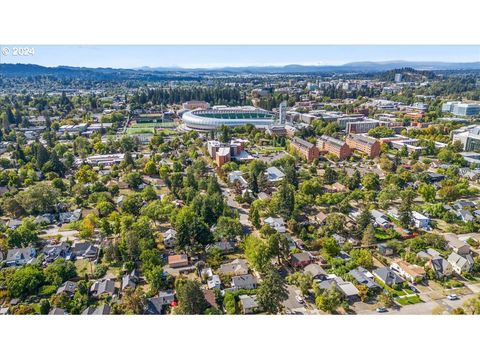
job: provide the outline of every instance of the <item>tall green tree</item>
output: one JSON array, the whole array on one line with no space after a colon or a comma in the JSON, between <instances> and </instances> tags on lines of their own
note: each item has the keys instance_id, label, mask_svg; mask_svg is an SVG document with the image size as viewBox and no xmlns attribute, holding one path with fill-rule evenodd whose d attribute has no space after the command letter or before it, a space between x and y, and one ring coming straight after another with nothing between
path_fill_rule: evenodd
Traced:
<instances>
[{"instance_id":1,"label":"tall green tree","mask_svg":"<svg viewBox=\"0 0 480 360\"><path fill-rule=\"evenodd\" d=\"M259 287L257 293L257 300L260 307L268 314L278 314L283 308L282 302L288 299L288 291L283 277L281 277L274 267L269 265L262 278L262 282Z\"/></svg>"},{"instance_id":2,"label":"tall green tree","mask_svg":"<svg viewBox=\"0 0 480 360\"><path fill-rule=\"evenodd\" d=\"M208 304L202 291L200 285L197 281L189 280L182 279L178 278L175 283L175 288L176 294L178 301L178 305L175 309L175 314L190 315L203 314L207 308Z\"/></svg>"}]
</instances>

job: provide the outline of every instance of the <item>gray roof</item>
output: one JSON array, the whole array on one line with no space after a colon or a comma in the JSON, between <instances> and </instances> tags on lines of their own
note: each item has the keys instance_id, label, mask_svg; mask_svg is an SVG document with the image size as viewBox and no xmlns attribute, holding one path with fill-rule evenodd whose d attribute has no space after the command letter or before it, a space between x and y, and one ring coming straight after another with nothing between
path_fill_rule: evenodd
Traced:
<instances>
[{"instance_id":1,"label":"gray roof","mask_svg":"<svg viewBox=\"0 0 480 360\"><path fill-rule=\"evenodd\" d=\"M396 284L400 284L404 282L405 280L394 272L394 271L387 267L384 267L373 270L373 274L387 285L390 286Z\"/></svg>"},{"instance_id":2,"label":"gray roof","mask_svg":"<svg viewBox=\"0 0 480 360\"><path fill-rule=\"evenodd\" d=\"M64 315L66 314L64 309L58 308L52 308L49 313L49 315Z\"/></svg>"},{"instance_id":3,"label":"gray roof","mask_svg":"<svg viewBox=\"0 0 480 360\"><path fill-rule=\"evenodd\" d=\"M474 262L473 259L470 255L462 256L454 252L453 252L449 255L448 260L448 262L453 265L455 265L461 268L464 268L466 264L467 265L469 269Z\"/></svg>"},{"instance_id":4,"label":"gray roof","mask_svg":"<svg viewBox=\"0 0 480 360\"><path fill-rule=\"evenodd\" d=\"M442 257L439 256L434 258L431 261L432 266L436 274L439 275L443 276L444 275L447 268L450 265L449 262Z\"/></svg>"},{"instance_id":5,"label":"gray roof","mask_svg":"<svg viewBox=\"0 0 480 360\"><path fill-rule=\"evenodd\" d=\"M27 247L23 248L17 248L8 250L8 252L5 261L8 263L15 262L22 263L22 264L30 262L36 256L36 252L34 248L32 247Z\"/></svg>"},{"instance_id":6,"label":"gray roof","mask_svg":"<svg viewBox=\"0 0 480 360\"><path fill-rule=\"evenodd\" d=\"M96 308L91 306L86 309L82 312L82 315L108 315L111 313L111 309L110 305L106 304L102 304Z\"/></svg>"},{"instance_id":7,"label":"gray roof","mask_svg":"<svg viewBox=\"0 0 480 360\"><path fill-rule=\"evenodd\" d=\"M364 269L364 268L359 266L359 267L353 269L348 273L360 284L362 284L366 286L370 289L377 288L380 286L371 278L365 275L369 273L368 270Z\"/></svg>"},{"instance_id":8,"label":"gray roof","mask_svg":"<svg viewBox=\"0 0 480 360\"><path fill-rule=\"evenodd\" d=\"M304 269L304 273L309 273L314 277L325 276L327 275L326 271L318 264L314 263L307 265Z\"/></svg>"},{"instance_id":9,"label":"gray roof","mask_svg":"<svg viewBox=\"0 0 480 360\"><path fill-rule=\"evenodd\" d=\"M75 282L70 281L66 281L58 288L56 293L59 294L65 292L73 295L76 289L77 285Z\"/></svg>"},{"instance_id":10,"label":"gray roof","mask_svg":"<svg viewBox=\"0 0 480 360\"><path fill-rule=\"evenodd\" d=\"M231 280L232 282L232 287L239 288L247 288L249 287L256 286L257 282L257 280L254 276L250 274L245 274L247 275L233 276Z\"/></svg>"},{"instance_id":11,"label":"gray roof","mask_svg":"<svg viewBox=\"0 0 480 360\"><path fill-rule=\"evenodd\" d=\"M115 284L113 280L109 279L103 279L98 281L97 281L92 285L90 290L95 296L99 296L103 294L108 294L113 295L115 291Z\"/></svg>"},{"instance_id":12,"label":"gray roof","mask_svg":"<svg viewBox=\"0 0 480 360\"><path fill-rule=\"evenodd\" d=\"M254 309L258 307L258 304L256 300L256 295L240 295L239 298L241 304L243 309L245 310L248 309Z\"/></svg>"}]
</instances>

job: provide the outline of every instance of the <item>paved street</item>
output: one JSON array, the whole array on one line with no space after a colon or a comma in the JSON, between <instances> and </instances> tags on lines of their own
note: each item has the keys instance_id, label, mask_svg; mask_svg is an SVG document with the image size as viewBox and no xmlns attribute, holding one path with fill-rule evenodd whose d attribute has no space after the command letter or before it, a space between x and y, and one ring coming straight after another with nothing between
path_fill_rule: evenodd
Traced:
<instances>
[{"instance_id":1,"label":"paved street","mask_svg":"<svg viewBox=\"0 0 480 360\"><path fill-rule=\"evenodd\" d=\"M385 313L380 314L375 311L376 307L375 305L367 305L361 308L356 307L355 309L357 314L362 315L369 315L376 314L383 315L387 314L394 315L428 315L432 314L432 311L440 306L444 309L444 312L449 312L456 308L461 307L464 302L471 298L476 296L478 294L468 294L470 295L461 296L459 300L449 300L445 297L444 299L436 300L429 301L412 305L404 306L398 309L389 309L389 311Z\"/></svg>"}]
</instances>

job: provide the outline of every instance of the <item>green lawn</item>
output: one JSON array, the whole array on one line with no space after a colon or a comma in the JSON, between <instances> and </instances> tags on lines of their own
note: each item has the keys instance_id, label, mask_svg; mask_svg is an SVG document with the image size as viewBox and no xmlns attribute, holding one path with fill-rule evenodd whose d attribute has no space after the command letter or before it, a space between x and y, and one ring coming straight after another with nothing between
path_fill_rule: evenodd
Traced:
<instances>
[{"instance_id":1,"label":"green lawn","mask_svg":"<svg viewBox=\"0 0 480 360\"><path fill-rule=\"evenodd\" d=\"M400 237L400 234L394 230L392 229L387 230L380 228L375 228L375 236L377 240L382 241L386 241Z\"/></svg>"},{"instance_id":2,"label":"green lawn","mask_svg":"<svg viewBox=\"0 0 480 360\"><path fill-rule=\"evenodd\" d=\"M413 295L415 296L411 296L399 298L395 298L395 301L398 303L403 306L412 304L416 304L422 302L422 301L419 296L420 295Z\"/></svg>"}]
</instances>

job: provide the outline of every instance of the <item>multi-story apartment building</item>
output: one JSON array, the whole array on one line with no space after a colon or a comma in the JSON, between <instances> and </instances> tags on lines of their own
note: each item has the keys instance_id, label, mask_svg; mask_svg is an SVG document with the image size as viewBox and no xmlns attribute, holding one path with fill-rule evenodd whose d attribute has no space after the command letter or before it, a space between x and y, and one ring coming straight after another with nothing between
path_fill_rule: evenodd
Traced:
<instances>
[{"instance_id":1,"label":"multi-story apartment building","mask_svg":"<svg viewBox=\"0 0 480 360\"><path fill-rule=\"evenodd\" d=\"M322 135L317 141L317 147L320 152L334 154L339 160L343 160L351 155L352 152L349 146L345 142L326 135Z\"/></svg>"},{"instance_id":2,"label":"multi-story apartment building","mask_svg":"<svg viewBox=\"0 0 480 360\"><path fill-rule=\"evenodd\" d=\"M315 145L309 142L304 140L297 137L295 137L291 140L290 144L291 148L293 148L296 153L297 153L308 161L313 161L313 160L318 158L319 156L319 151Z\"/></svg>"},{"instance_id":3,"label":"multi-story apartment building","mask_svg":"<svg viewBox=\"0 0 480 360\"><path fill-rule=\"evenodd\" d=\"M346 139L346 144L352 149L354 149L364 153L371 158L379 156L381 147L380 143L377 139L365 135L357 134L349 134Z\"/></svg>"}]
</instances>

